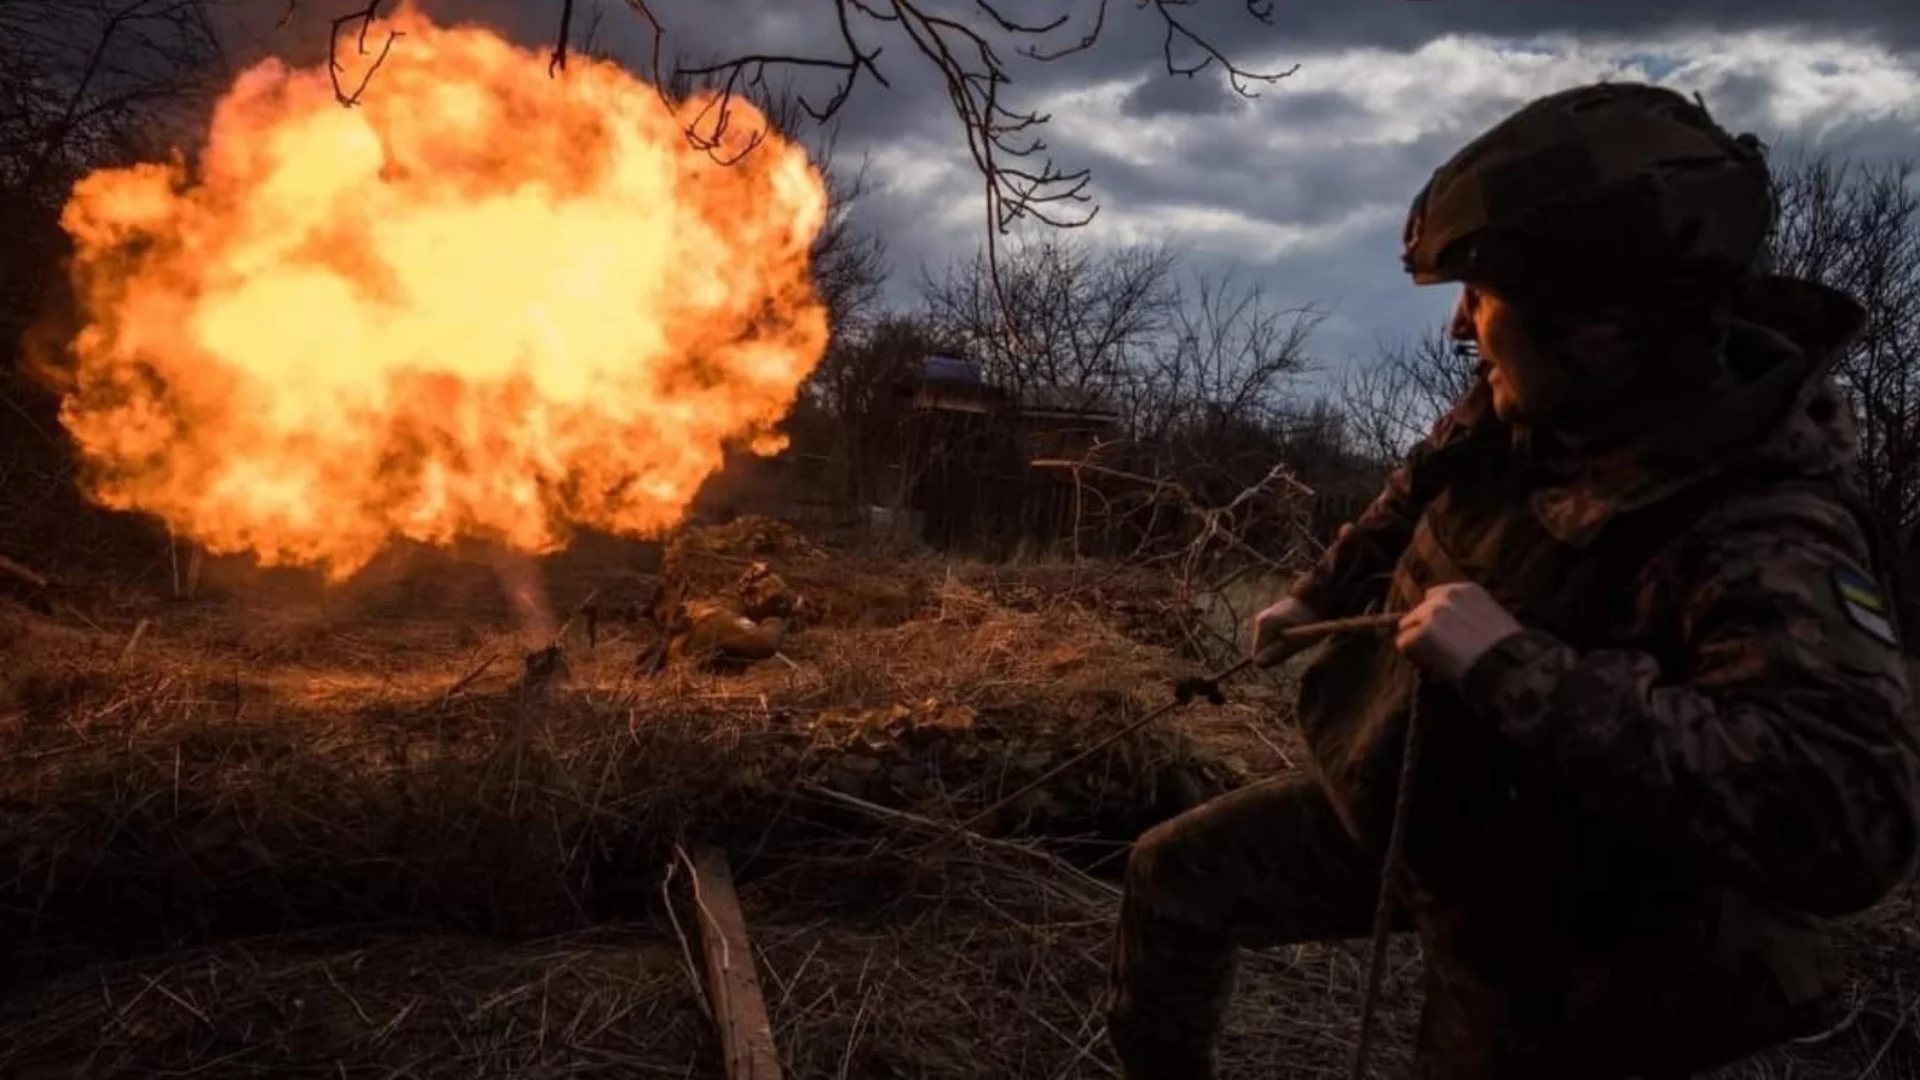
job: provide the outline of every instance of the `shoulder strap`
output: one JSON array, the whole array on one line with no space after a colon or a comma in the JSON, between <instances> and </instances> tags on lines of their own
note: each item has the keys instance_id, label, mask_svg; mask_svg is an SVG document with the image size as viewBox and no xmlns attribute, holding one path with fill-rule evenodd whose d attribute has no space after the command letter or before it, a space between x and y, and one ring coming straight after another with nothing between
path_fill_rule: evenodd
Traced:
<instances>
[{"instance_id":1,"label":"shoulder strap","mask_svg":"<svg viewBox=\"0 0 1920 1080\"><path fill-rule=\"evenodd\" d=\"M1658 554L1659 550L1686 533L1703 518L1723 505L1728 497L1803 478L1802 474L1784 465L1757 461L1737 465L1654 504L1623 515L1614 524L1633 535L1629 545L1642 563Z\"/></svg>"}]
</instances>

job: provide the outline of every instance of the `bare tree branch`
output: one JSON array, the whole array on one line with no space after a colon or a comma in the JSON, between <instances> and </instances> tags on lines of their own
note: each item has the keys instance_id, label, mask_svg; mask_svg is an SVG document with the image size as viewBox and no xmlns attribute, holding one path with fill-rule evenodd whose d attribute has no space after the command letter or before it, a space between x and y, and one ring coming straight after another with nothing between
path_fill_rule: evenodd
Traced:
<instances>
[{"instance_id":1,"label":"bare tree branch","mask_svg":"<svg viewBox=\"0 0 1920 1080\"><path fill-rule=\"evenodd\" d=\"M66 241L58 227L59 211L75 181L97 167L162 156L173 145L188 145L191 127L200 121L228 71L208 13L209 0L0 0L0 139L0 235L6 238L0 260L0 337L10 352L24 328L41 312L48 291L60 278L58 263Z\"/></svg>"},{"instance_id":2,"label":"bare tree branch","mask_svg":"<svg viewBox=\"0 0 1920 1080\"><path fill-rule=\"evenodd\" d=\"M627 6L648 24L653 38L651 77L663 84L677 76L700 77L718 96L685 126L689 140L713 154L724 144L735 97L763 91L770 69L828 72L833 86L823 100L800 96L801 109L818 124L831 121L865 80L887 89L893 85L879 64L884 48L868 40L880 33L903 39L940 76L982 186L987 229L986 273L996 295L1000 290L999 238L1016 222L1031 221L1057 229L1086 225L1099 212L1089 193L1090 170L1057 167L1038 132L1051 119L1046 113L1009 104L1013 77L1003 51L1037 64L1056 61L1094 48L1109 30L1109 0L1099 0L1089 18L1075 19L1075 3L1053 0L1053 14L1012 16L1005 5L986 0L942 4L932 0L831 0L839 48L820 55L752 51L697 66L662 69L661 54L666 31L650 0L627 0ZM1247 97L1295 73L1298 65L1275 71L1254 70L1236 62L1191 20L1201 0L1139 0L1162 24L1164 65L1168 75L1192 77L1219 70L1235 92ZM374 52L367 41L383 0L372 1L334 19L331 59L336 75L336 94L344 105L356 104L396 41L392 32ZM548 72L556 76L566 69L577 14L575 0L558 0L558 22ZM357 24L354 41L359 55L374 57L356 86L349 89L338 80L340 31ZM1243 0L1244 16L1261 25L1272 26L1273 0ZM736 159L758 146L757 133L727 160ZM300 0L289 0L288 18Z\"/></svg>"},{"instance_id":3,"label":"bare tree branch","mask_svg":"<svg viewBox=\"0 0 1920 1080\"><path fill-rule=\"evenodd\" d=\"M354 35L358 55L363 58L369 55L368 39L384 0L368 0L364 7L335 17L332 21L329 42L329 69L336 98L344 106L351 107L358 104L378 70L386 61L396 41L403 35L400 31L388 29L386 38L354 88L349 92L340 78L346 69L339 56L340 43L345 36L342 31L356 22L360 25Z\"/></svg>"},{"instance_id":4,"label":"bare tree branch","mask_svg":"<svg viewBox=\"0 0 1920 1080\"><path fill-rule=\"evenodd\" d=\"M852 211L871 190L865 160L850 168L842 165L837 150L837 127L832 121L817 130L816 138L806 139L803 130L809 113L800 93L790 82L777 85L762 80L745 92L764 120L762 128L749 135L748 144L757 145L772 131L790 139L811 143L812 159L827 181L830 216L812 244L810 259L817 287L828 308L833 333L838 336L859 330L873 315L879 304L886 270L886 247L883 238L857 221ZM707 65L674 63L670 77L658 86L669 104L684 103L704 91L715 92L714 80L730 76Z\"/></svg>"},{"instance_id":5,"label":"bare tree branch","mask_svg":"<svg viewBox=\"0 0 1920 1080\"><path fill-rule=\"evenodd\" d=\"M1388 346L1371 364L1351 371L1343 381L1339 393L1351 437L1365 455L1382 462L1397 461L1452 405L1466 395L1478 376L1478 359L1450 339L1446 324L1440 324L1418 338Z\"/></svg>"},{"instance_id":6,"label":"bare tree branch","mask_svg":"<svg viewBox=\"0 0 1920 1080\"><path fill-rule=\"evenodd\" d=\"M1044 387L1100 396L1117 405L1153 365L1150 353L1164 342L1180 299L1175 252L1167 246L1137 246L1102 255L1089 245L1053 234L1000 252L1001 275L997 286L988 273L995 256L985 251L922 281L921 288L929 319L953 343L982 364L989 378L1019 394Z\"/></svg>"}]
</instances>

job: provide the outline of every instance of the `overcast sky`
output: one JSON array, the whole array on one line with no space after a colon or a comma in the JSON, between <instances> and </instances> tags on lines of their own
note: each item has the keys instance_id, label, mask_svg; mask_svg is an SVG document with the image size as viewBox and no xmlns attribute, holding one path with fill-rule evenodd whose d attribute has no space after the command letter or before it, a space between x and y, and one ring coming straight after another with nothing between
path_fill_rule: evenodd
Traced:
<instances>
[{"instance_id":1,"label":"overcast sky","mask_svg":"<svg viewBox=\"0 0 1920 1080\"><path fill-rule=\"evenodd\" d=\"M1159 16L1129 0L1110 0L1104 37L1091 52L1045 65L1014 56L1019 40L998 35L1018 103L1052 115L1044 136L1062 169L1091 168L1099 215L1082 235L1099 245L1166 239L1183 246L1194 269L1258 280L1276 305L1315 305L1328 313L1314 347L1330 371L1373 354L1380 342L1420 333L1444 315L1453 299L1445 289L1415 289L1398 270L1398 237L1408 202L1433 168L1473 135L1534 95L1597 79L1655 81L1702 97L1726 126L1759 134L1781 155L1812 148L1865 158L1920 153L1920 0L1277 0L1269 26L1248 18L1242 0L1199 0L1195 24L1247 69L1299 69L1252 100L1237 97L1214 72L1190 79L1165 73ZM864 44L884 48L878 65L894 86L863 83L841 114L838 151L844 161L867 155L878 187L864 211L891 247L894 300L909 304L921 270L976 251L985 226L980 187L957 120L930 66L895 29L855 17L854 30ZM832 0L651 0L673 46L697 56L771 50L832 55L838 47ZM425 6L442 17L481 18L530 43L551 41L560 0L433 0ZM650 30L625 4L609 0L599 38L640 64L650 55ZM1020 0L1001 9L1081 13L1052 43L1078 37L1097 0ZM301 0L312 22L326 3L345 10L348 0ZM978 24L971 1L944 4Z\"/></svg>"}]
</instances>

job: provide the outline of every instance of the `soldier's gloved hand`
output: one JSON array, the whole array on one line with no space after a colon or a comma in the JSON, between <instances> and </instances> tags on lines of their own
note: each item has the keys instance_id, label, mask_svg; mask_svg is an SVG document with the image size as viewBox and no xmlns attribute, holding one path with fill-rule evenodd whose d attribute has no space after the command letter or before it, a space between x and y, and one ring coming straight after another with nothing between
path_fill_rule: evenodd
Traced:
<instances>
[{"instance_id":1,"label":"soldier's gloved hand","mask_svg":"<svg viewBox=\"0 0 1920 1080\"><path fill-rule=\"evenodd\" d=\"M1508 610L1479 584L1457 583L1431 587L1419 604L1402 616L1395 642L1400 652L1419 666L1449 682L1459 682L1492 648L1524 629Z\"/></svg>"},{"instance_id":2,"label":"soldier's gloved hand","mask_svg":"<svg viewBox=\"0 0 1920 1080\"><path fill-rule=\"evenodd\" d=\"M1254 616L1251 654L1257 666L1264 667L1275 666L1306 648L1310 642L1286 643L1280 632L1288 628L1318 621L1320 617L1299 599L1289 596L1281 599Z\"/></svg>"}]
</instances>

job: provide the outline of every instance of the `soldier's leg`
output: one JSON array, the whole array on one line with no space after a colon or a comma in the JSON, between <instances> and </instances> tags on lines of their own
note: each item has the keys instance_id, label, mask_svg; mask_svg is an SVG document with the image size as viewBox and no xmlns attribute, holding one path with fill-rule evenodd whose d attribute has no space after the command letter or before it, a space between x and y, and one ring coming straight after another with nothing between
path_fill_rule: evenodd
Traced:
<instances>
[{"instance_id":1,"label":"soldier's leg","mask_svg":"<svg viewBox=\"0 0 1920 1080\"><path fill-rule=\"evenodd\" d=\"M1107 1002L1109 1037L1129 1079L1170 1078L1205 1080L1212 1075L1213 1054L1231 987L1237 949L1364 936L1370 932L1379 879L1378 866L1351 840L1319 786L1307 778L1265 781L1215 799L1148 831L1134 846L1128 867Z\"/></svg>"}]
</instances>

